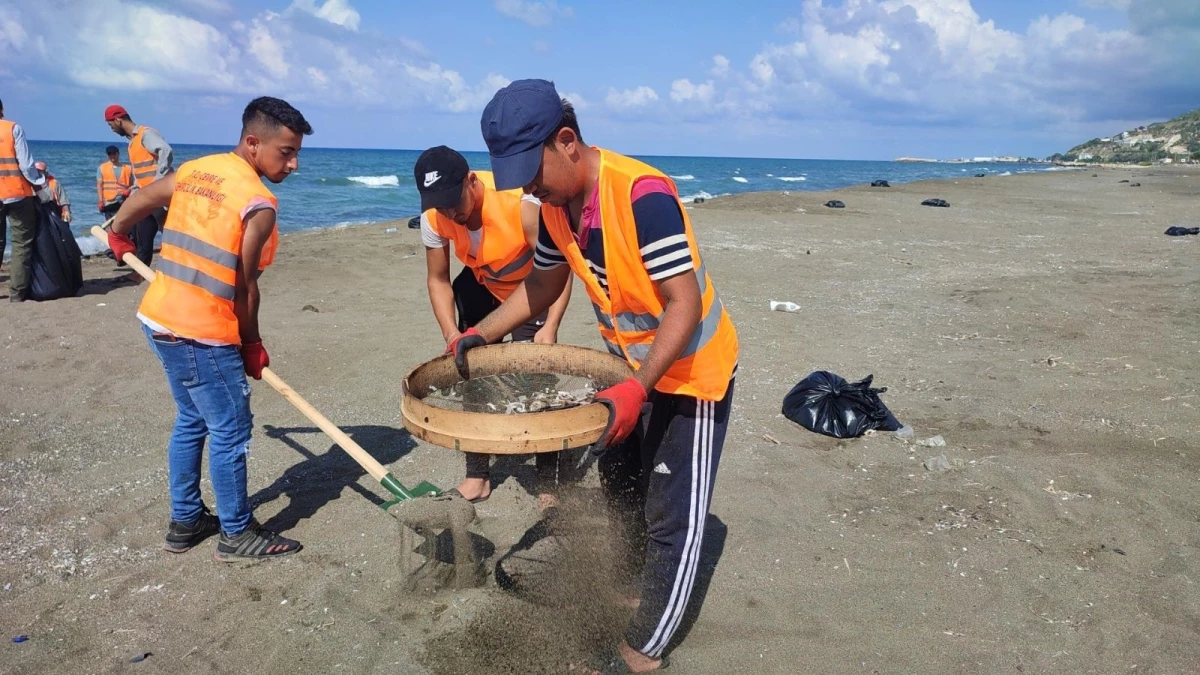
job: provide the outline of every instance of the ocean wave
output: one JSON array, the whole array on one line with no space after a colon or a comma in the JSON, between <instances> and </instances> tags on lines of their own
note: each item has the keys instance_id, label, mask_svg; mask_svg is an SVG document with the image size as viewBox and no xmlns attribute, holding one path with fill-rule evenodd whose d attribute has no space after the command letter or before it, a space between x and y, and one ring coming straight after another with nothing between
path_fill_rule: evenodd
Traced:
<instances>
[{"instance_id":1,"label":"ocean wave","mask_svg":"<svg viewBox=\"0 0 1200 675\"><path fill-rule=\"evenodd\" d=\"M705 191L701 191L695 194L680 197L680 202L685 204L692 203L698 198L701 198L707 200L715 197Z\"/></svg>"},{"instance_id":2,"label":"ocean wave","mask_svg":"<svg viewBox=\"0 0 1200 675\"><path fill-rule=\"evenodd\" d=\"M739 176L733 176L732 179L733 180L740 183L746 183L750 182L746 178Z\"/></svg>"},{"instance_id":3,"label":"ocean wave","mask_svg":"<svg viewBox=\"0 0 1200 675\"><path fill-rule=\"evenodd\" d=\"M690 174L686 174L684 175L671 175L670 178L678 181L695 180L695 176Z\"/></svg>"},{"instance_id":4,"label":"ocean wave","mask_svg":"<svg viewBox=\"0 0 1200 675\"><path fill-rule=\"evenodd\" d=\"M353 176L347 177L347 180L373 188L382 188L399 187L399 178L395 175L385 175L383 176Z\"/></svg>"},{"instance_id":5,"label":"ocean wave","mask_svg":"<svg viewBox=\"0 0 1200 675\"><path fill-rule=\"evenodd\" d=\"M997 175L1001 176L1009 176L1013 175L1011 171L1006 171Z\"/></svg>"},{"instance_id":6,"label":"ocean wave","mask_svg":"<svg viewBox=\"0 0 1200 675\"><path fill-rule=\"evenodd\" d=\"M779 180L789 182L806 181L808 177L804 176L782 176L776 178Z\"/></svg>"}]
</instances>

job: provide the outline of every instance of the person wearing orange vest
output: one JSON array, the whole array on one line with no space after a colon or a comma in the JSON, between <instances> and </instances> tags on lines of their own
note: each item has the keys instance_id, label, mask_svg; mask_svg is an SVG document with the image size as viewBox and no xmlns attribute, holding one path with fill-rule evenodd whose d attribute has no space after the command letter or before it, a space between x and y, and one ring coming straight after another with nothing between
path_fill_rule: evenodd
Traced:
<instances>
[{"instance_id":1,"label":"person wearing orange vest","mask_svg":"<svg viewBox=\"0 0 1200 675\"><path fill-rule=\"evenodd\" d=\"M134 190L144 188L173 171L173 149L156 129L134 123L126 109L119 105L110 105L105 109L104 117L111 130L118 135L129 139L128 155L132 168ZM165 222L165 211L158 210L136 225L132 235L137 247L136 256L148 266L153 258L155 237ZM141 277L135 273L130 275L129 279L140 282Z\"/></svg>"},{"instance_id":2,"label":"person wearing orange vest","mask_svg":"<svg viewBox=\"0 0 1200 675\"><path fill-rule=\"evenodd\" d=\"M703 264L689 218L671 179L646 163L583 143L574 110L547 80L519 80L499 90L485 108L480 122L498 189L522 188L543 202L534 269L501 307L450 345L462 372L471 348L491 342L551 303L574 273L583 281L596 314L599 332L609 351L628 360L636 375L595 395L610 411L608 427L594 449L600 453L600 475L607 496L618 508L631 543L644 542L644 555L630 572L640 574L640 597L624 599L637 608L621 642L597 664L602 672L643 672L667 667L664 651L683 621L697 574L707 513L730 414L739 349L736 331Z\"/></svg>"},{"instance_id":3,"label":"person wearing orange vest","mask_svg":"<svg viewBox=\"0 0 1200 675\"><path fill-rule=\"evenodd\" d=\"M178 411L168 449L171 514L164 549L181 554L211 535L221 533L214 555L218 561L286 556L302 549L299 543L262 527L253 517L247 495L246 458L253 428L247 375L259 380L270 359L260 336L258 276L273 260L278 238L276 227L278 201L261 179L277 184L298 168L298 156L304 135L312 134L312 128L297 109L279 99L263 97L251 101L243 113L240 141L232 152L201 157L139 190L124 202L110 226L108 242L118 260L135 248L127 233L156 209L169 206L158 270L142 299L137 313L150 346L162 364ZM217 503L216 518L201 500L200 472L206 437L208 442L210 476Z\"/></svg>"},{"instance_id":4,"label":"person wearing orange vest","mask_svg":"<svg viewBox=\"0 0 1200 675\"><path fill-rule=\"evenodd\" d=\"M540 203L516 190L497 192L490 171L471 171L465 157L445 145L424 150L414 165L414 176L421 199L421 235L426 248L427 286L434 314L447 344L497 308L532 270ZM571 294L569 284L548 310L512 331L511 340L553 344ZM486 500L491 494L489 455L481 453L466 453L466 479L452 490L473 503ZM541 506L547 507L556 503L551 489L558 474L559 453L537 453L536 460ZM450 245L464 268L451 283L449 257Z\"/></svg>"},{"instance_id":5,"label":"person wearing orange vest","mask_svg":"<svg viewBox=\"0 0 1200 675\"><path fill-rule=\"evenodd\" d=\"M3 102L0 100L0 255L5 248L6 230L11 228L11 249L9 291L9 302L24 302L28 297L32 274L34 242L38 228L37 201L48 203L53 199L46 187L46 179L36 167L30 152L21 126L4 118Z\"/></svg>"},{"instance_id":6,"label":"person wearing orange vest","mask_svg":"<svg viewBox=\"0 0 1200 675\"><path fill-rule=\"evenodd\" d=\"M96 178L97 207L99 212L107 219L115 215L121 204L130 194L133 187L132 166L120 164L120 151L115 145L111 145L106 148L107 161L99 165Z\"/></svg>"},{"instance_id":7,"label":"person wearing orange vest","mask_svg":"<svg viewBox=\"0 0 1200 675\"><path fill-rule=\"evenodd\" d=\"M47 188L51 194L53 204L58 207L60 216L65 223L69 224L71 220L70 201L65 190L55 176L49 173L47 165L43 162L39 161L35 163L35 168L45 176L47 184Z\"/></svg>"}]
</instances>

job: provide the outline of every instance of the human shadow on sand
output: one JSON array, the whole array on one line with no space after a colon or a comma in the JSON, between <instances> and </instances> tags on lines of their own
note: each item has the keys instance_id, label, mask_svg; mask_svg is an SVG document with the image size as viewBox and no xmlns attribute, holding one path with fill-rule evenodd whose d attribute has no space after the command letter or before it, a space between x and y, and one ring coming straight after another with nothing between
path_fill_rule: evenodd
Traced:
<instances>
[{"instance_id":1,"label":"human shadow on sand","mask_svg":"<svg viewBox=\"0 0 1200 675\"><path fill-rule=\"evenodd\" d=\"M307 459L288 469L269 486L252 495L249 499L252 509L286 495L289 499L288 505L264 525L277 531L286 531L296 526L299 521L312 517L325 505L339 498L344 489L348 487L376 505L382 505L386 500L377 493L357 483L367 472L336 444L327 444L322 432L316 427L279 427L263 425L267 436L279 440ZM379 425L343 427L344 432L384 466L388 465L404 457L417 445L407 430ZM315 436L307 442L327 448L320 455L308 448L298 437Z\"/></svg>"}]
</instances>

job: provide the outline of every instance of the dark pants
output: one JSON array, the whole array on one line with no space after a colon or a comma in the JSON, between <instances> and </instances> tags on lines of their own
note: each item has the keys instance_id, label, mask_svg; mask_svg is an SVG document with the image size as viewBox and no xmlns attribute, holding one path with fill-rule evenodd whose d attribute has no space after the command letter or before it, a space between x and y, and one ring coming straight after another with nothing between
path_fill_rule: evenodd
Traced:
<instances>
[{"instance_id":1,"label":"dark pants","mask_svg":"<svg viewBox=\"0 0 1200 675\"><path fill-rule=\"evenodd\" d=\"M132 238L136 246L136 257L146 265L150 265L153 257L155 237L159 231L163 217L162 210L158 209L135 226L131 233Z\"/></svg>"},{"instance_id":2,"label":"dark pants","mask_svg":"<svg viewBox=\"0 0 1200 675\"><path fill-rule=\"evenodd\" d=\"M458 319L458 331L464 331L480 322L502 304L485 286L479 283L470 269L465 266L452 283ZM559 453L537 453L535 460L539 482L545 486L551 485L558 472ZM488 478L490 474L490 456L482 453L465 453L466 465L466 477L471 478ZM536 333L545 324L546 312L542 315L518 327L510 336L513 341L531 341Z\"/></svg>"},{"instance_id":3,"label":"dark pants","mask_svg":"<svg viewBox=\"0 0 1200 675\"><path fill-rule=\"evenodd\" d=\"M105 205L101 211L103 217L106 221L114 217L121 207L122 202L118 202Z\"/></svg>"},{"instance_id":4,"label":"dark pants","mask_svg":"<svg viewBox=\"0 0 1200 675\"><path fill-rule=\"evenodd\" d=\"M32 272L34 243L37 234L38 220L36 205L36 197L28 197L16 202L0 205L0 226L7 224L11 246L10 273L9 285L11 298L22 300L28 296ZM0 227L0 253L5 245L5 235Z\"/></svg>"},{"instance_id":5,"label":"dark pants","mask_svg":"<svg viewBox=\"0 0 1200 675\"><path fill-rule=\"evenodd\" d=\"M641 602L624 635L631 647L654 658L660 657L683 619L699 566L702 540L715 478L726 434L734 388L732 379L722 401L703 401L692 397L651 392L638 426L625 442L608 450L598 461L602 485L635 554L626 573L641 573Z\"/></svg>"}]
</instances>

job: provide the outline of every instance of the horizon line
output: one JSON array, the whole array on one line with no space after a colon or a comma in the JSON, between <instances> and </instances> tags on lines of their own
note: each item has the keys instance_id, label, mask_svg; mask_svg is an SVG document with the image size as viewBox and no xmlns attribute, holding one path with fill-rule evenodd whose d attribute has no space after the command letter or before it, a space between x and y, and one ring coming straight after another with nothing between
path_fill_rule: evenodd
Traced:
<instances>
[{"instance_id":1,"label":"horizon line","mask_svg":"<svg viewBox=\"0 0 1200 675\"><path fill-rule=\"evenodd\" d=\"M906 159L911 156L903 155L899 158L881 159L858 159L807 157L759 157L735 155L701 155L638 153L628 153L634 157L660 157L698 159L736 159L790 161L872 162L895 163L908 163L896 161L902 158ZM308 146L308 149L346 151L414 152L419 153L424 150L405 148L336 147L329 146ZM29 139L30 143L74 143L85 144L118 145L123 141L115 143L109 141L81 140ZM202 143L175 143L171 147L233 147L226 144ZM966 159L969 163L972 157L954 157L952 158L918 158L940 163ZM991 159L1001 156L1046 161L1045 158L1015 155L998 155ZM487 150L462 150L455 148L458 152L481 154L487 154Z\"/></svg>"}]
</instances>

